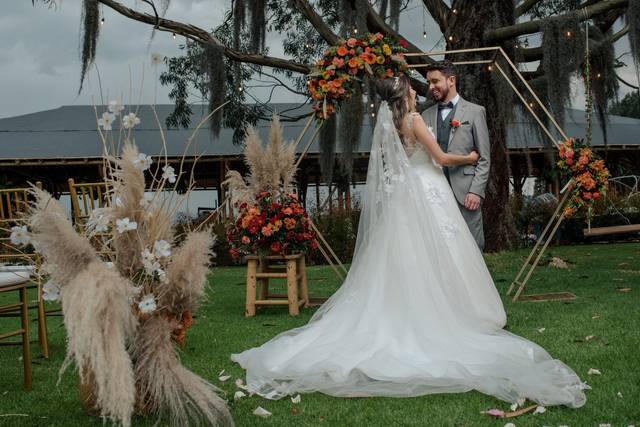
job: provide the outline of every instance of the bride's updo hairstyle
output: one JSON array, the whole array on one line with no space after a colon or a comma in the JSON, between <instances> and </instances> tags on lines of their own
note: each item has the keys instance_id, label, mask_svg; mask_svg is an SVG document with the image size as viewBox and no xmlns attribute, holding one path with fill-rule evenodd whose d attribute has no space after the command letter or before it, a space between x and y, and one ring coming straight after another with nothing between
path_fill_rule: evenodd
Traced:
<instances>
[{"instance_id":1,"label":"bride's updo hairstyle","mask_svg":"<svg viewBox=\"0 0 640 427\"><path fill-rule=\"evenodd\" d=\"M376 90L382 101L386 101L392 113L395 126L399 133L402 124L402 120L409 111L408 103L410 86L410 80L406 75L402 74L399 76L378 80L376 86Z\"/></svg>"}]
</instances>

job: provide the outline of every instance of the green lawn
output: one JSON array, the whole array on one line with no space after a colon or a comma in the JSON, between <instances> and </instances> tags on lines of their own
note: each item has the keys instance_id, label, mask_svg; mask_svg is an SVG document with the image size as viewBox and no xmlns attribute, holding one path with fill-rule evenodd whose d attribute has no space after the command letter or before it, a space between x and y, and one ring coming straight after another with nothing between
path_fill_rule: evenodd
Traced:
<instances>
[{"instance_id":1,"label":"green lawn","mask_svg":"<svg viewBox=\"0 0 640 427\"><path fill-rule=\"evenodd\" d=\"M509 330L536 342L573 368L594 389L587 391L587 404L578 410L551 406L544 415L527 414L511 420L497 420L480 414L481 410L495 407L508 410L508 405L494 398L475 392L402 399L386 398L366 398L354 399L334 398L319 394L302 395L302 401L297 405L286 399L274 402L253 396L229 404L238 426L317 426L501 426L510 421L517 426L595 426L606 423L615 426L640 425L640 419L640 262L640 245L636 244L555 247L551 253L571 262L569 271L540 266L528 285L527 292L573 291L579 298L562 302L513 302L505 298ZM188 343L182 355L184 364L226 391L231 400L235 389L234 379L243 377L243 371L228 359L230 354L262 343L281 331L303 324L310 318L311 309L295 318L286 315L284 307L261 310L255 318L244 318L244 268L215 268L211 274L207 301L202 304L194 326L187 335ZM22 390L21 352L18 347L0 347L0 426L61 426L102 425L102 421L85 415L78 398L76 373L70 370L56 387L57 374L63 358L65 342L64 330L60 316L49 319L51 359L43 361L34 345L34 390L26 393ZM487 262L500 291L503 296L527 251L519 251L487 256ZM339 285L329 267L309 267L311 294L327 295ZM274 413L265 420L251 414L258 405ZM218 382L218 373L223 369L233 377L225 383ZM16 319L0 319L0 331L7 330ZM134 419L135 426L152 426L152 420ZM600 369L602 376L587 376L589 368ZM27 416L1 416L7 414L23 414ZM623 292L618 289L631 287L631 291ZM588 334L595 337L588 341L584 339ZM8 301L4 295L0 303Z\"/></svg>"}]
</instances>

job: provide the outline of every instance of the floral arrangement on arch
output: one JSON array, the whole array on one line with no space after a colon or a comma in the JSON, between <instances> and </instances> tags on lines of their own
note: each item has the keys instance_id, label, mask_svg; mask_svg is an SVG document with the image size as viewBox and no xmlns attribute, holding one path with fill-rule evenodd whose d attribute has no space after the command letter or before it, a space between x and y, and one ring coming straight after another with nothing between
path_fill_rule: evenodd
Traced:
<instances>
[{"instance_id":1,"label":"floral arrangement on arch","mask_svg":"<svg viewBox=\"0 0 640 427\"><path fill-rule=\"evenodd\" d=\"M125 141L117 145L111 124L122 109L113 102L100 119L101 137L104 145L108 207L93 210L83 230L78 232L66 215L63 206L48 193L35 187L31 190L35 200L27 218L28 230L19 230L23 243L31 243L44 260L43 272L50 277L43 291L49 300L60 299L68 339L66 357L60 374L74 361L79 371L81 396L88 411L125 426L131 425L132 414L164 416L171 425L209 424L214 425L234 425L225 400L218 395L220 390L182 366L175 347L184 345L185 333L193 324L193 313L204 294L214 237L208 229L188 232L185 236L174 236L173 218L184 197L163 194L166 184L175 184L179 175L168 165L155 165L151 157L139 151L133 143L132 130L140 121L133 112L124 116L120 134ZM92 238L99 234L106 237L100 240L103 247L96 247ZM123 147L117 155L108 149L117 146ZM180 246L174 244L176 237L182 237ZM145 176L152 178L148 187Z\"/></svg>"},{"instance_id":2,"label":"floral arrangement on arch","mask_svg":"<svg viewBox=\"0 0 640 427\"><path fill-rule=\"evenodd\" d=\"M389 36L385 36L380 33L373 34L369 33L360 38L351 38L325 50L323 57L316 62L316 68L310 75L307 85L313 100L312 107L318 120L325 120L335 113L339 104L351 98L358 86L366 75L379 79L393 77L407 72L407 64L404 57L408 43L404 40L397 41Z\"/></svg>"},{"instance_id":3,"label":"floral arrangement on arch","mask_svg":"<svg viewBox=\"0 0 640 427\"><path fill-rule=\"evenodd\" d=\"M592 148L581 139L569 138L560 145L559 152L560 159L557 164L561 171L568 176L572 181L569 187L571 194L567 205L564 210L564 217L570 217L579 211L585 209L587 210L587 218L591 219L592 204L606 194L610 174L603 161L593 152Z\"/></svg>"},{"instance_id":4,"label":"floral arrangement on arch","mask_svg":"<svg viewBox=\"0 0 640 427\"><path fill-rule=\"evenodd\" d=\"M256 130L252 126L248 129L245 140L244 159L250 173L245 179L238 171L229 171L225 183L229 187L233 204L238 210L238 219L227 228L227 239L231 247L230 252L233 257L250 254L269 255L283 255L306 252L317 247L316 236L307 213L293 191L296 168L295 146L292 142L285 145L279 119L274 115L270 132L270 141L264 148Z\"/></svg>"}]
</instances>

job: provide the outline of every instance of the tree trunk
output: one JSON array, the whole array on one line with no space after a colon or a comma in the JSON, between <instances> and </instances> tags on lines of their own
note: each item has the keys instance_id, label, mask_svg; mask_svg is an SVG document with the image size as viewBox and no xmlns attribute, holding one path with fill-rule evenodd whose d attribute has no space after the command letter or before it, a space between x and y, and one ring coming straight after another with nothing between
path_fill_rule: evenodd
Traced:
<instances>
[{"instance_id":1,"label":"tree trunk","mask_svg":"<svg viewBox=\"0 0 640 427\"><path fill-rule=\"evenodd\" d=\"M485 107L491 146L491 168L483 208L485 240L485 250L490 253L512 248L515 242L515 229L509 202L509 162L506 143L507 139L507 126L513 107L513 95L501 76L494 76L494 72L489 70L486 64L480 65L463 65L458 67L460 75L458 88L464 98ZM469 3L467 7L458 12L456 25L452 25L455 30L447 36L448 43L447 50L483 47L488 46L482 39L488 28L510 25L515 22L514 16L515 6L513 1L495 2L482 1ZM489 59L491 54L481 53L470 53L449 57L455 61ZM510 57L512 46L502 46Z\"/></svg>"}]
</instances>

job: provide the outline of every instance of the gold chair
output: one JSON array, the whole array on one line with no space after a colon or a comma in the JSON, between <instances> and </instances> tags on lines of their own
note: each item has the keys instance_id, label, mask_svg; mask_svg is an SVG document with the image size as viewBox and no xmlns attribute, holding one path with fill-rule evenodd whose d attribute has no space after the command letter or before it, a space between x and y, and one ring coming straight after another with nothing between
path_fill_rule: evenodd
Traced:
<instances>
[{"instance_id":1,"label":"gold chair","mask_svg":"<svg viewBox=\"0 0 640 427\"><path fill-rule=\"evenodd\" d=\"M11 189L0 189L0 263L25 264L35 266L33 271L37 272L41 262L40 257L33 251L27 252L17 247L11 243L10 235L12 227L25 225L25 216L29 208L29 188L13 188ZM43 357L49 358L46 315L42 293L42 283L39 275L33 275L26 287L37 289L37 299L29 304L28 308L37 310L38 332L38 339ZM18 307L14 307L14 310L1 310L0 317L16 317L21 315ZM0 271L11 272L15 266L0 266ZM35 186L42 189L42 184L38 181Z\"/></svg>"},{"instance_id":2,"label":"gold chair","mask_svg":"<svg viewBox=\"0 0 640 427\"><path fill-rule=\"evenodd\" d=\"M22 275L9 272L0 272L0 294L18 291L20 303L0 305L0 313L12 313L18 310L21 318L21 328L0 334L0 345L21 345L23 350L24 387L27 391L32 389L32 379L31 354L29 332L29 303L27 294L27 290L29 282L29 271ZM21 335L21 341L12 341L6 342L4 339Z\"/></svg>"},{"instance_id":3,"label":"gold chair","mask_svg":"<svg viewBox=\"0 0 640 427\"><path fill-rule=\"evenodd\" d=\"M93 210L99 208L103 208L111 206L111 199L106 182L88 183L76 183L71 177L68 181L71 202L73 221L80 232L85 232L87 222L90 217ZM91 237L91 242L103 259L112 259L114 254L113 250L109 248L108 243L111 237L111 233L96 233Z\"/></svg>"}]
</instances>

